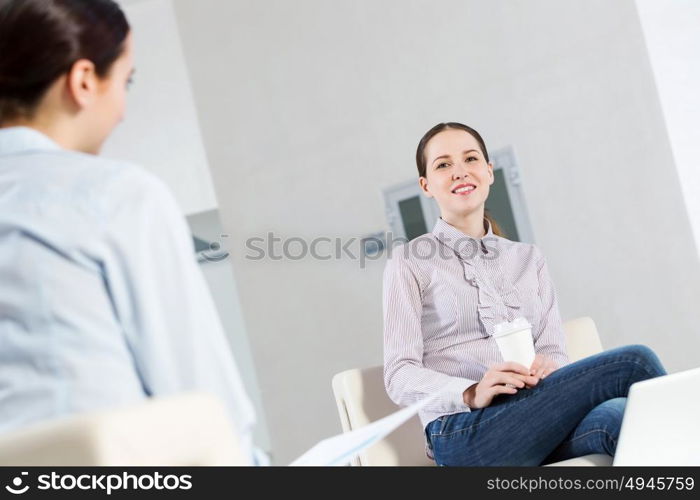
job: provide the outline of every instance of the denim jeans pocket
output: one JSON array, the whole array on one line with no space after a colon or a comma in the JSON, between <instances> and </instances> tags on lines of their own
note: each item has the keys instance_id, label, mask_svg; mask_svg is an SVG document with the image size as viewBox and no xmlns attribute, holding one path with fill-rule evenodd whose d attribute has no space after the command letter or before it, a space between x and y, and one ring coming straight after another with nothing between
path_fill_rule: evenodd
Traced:
<instances>
[{"instance_id":1,"label":"denim jeans pocket","mask_svg":"<svg viewBox=\"0 0 700 500\"><path fill-rule=\"evenodd\" d=\"M443 436L447 434L450 434L457 429L471 426L474 412L465 412L461 413L458 413L441 416L432 423L431 432L431 436Z\"/></svg>"},{"instance_id":2,"label":"denim jeans pocket","mask_svg":"<svg viewBox=\"0 0 700 500\"><path fill-rule=\"evenodd\" d=\"M440 426L439 424L438 431L438 435L442 435L444 432L447 423L449 419L450 415L446 415L441 417L438 419Z\"/></svg>"},{"instance_id":3,"label":"denim jeans pocket","mask_svg":"<svg viewBox=\"0 0 700 500\"><path fill-rule=\"evenodd\" d=\"M446 422L449 415L444 415L432 421L426 426L425 431L426 437L429 444L432 437L438 436L442 434Z\"/></svg>"}]
</instances>

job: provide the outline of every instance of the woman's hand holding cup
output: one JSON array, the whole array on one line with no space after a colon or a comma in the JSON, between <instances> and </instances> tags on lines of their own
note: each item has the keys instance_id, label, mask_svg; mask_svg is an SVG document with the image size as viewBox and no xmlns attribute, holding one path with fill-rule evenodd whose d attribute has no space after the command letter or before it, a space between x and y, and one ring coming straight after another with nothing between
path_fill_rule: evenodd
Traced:
<instances>
[{"instance_id":1,"label":"woman's hand holding cup","mask_svg":"<svg viewBox=\"0 0 700 500\"><path fill-rule=\"evenodd\" d=\"M538 378L530 375L530 370L521 364L510 361L494 365L488 369L482 378L480 382L469 387L463 394L463 401L472 409L484 408L490 405L494 397L500 394L516 394L518 390L527 387L533 387L539 382Z\"/></svg>"},{"instance_id":2,"label":"woman's hand holding cup","mask_svg":"<svg viewBox=\"0 0 700 500\"><path fill-rule=\"evenodd\" d=\"M536 377L538 381L544 378L557 369L558 367L555 362L551 359L541 354L537 354L530 368L530 375ZM526 388L530 388L537 384L531 386L526 384Z\"/></svg>"}]
</instances>

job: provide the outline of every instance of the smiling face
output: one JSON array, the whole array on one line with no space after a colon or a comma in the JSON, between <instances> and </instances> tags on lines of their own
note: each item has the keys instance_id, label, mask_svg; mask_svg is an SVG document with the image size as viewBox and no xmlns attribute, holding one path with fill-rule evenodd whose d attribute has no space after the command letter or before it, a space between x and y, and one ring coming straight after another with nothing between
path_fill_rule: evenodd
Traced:
<instances>
[{"instance_id":1,"label":"smiling face","mask_svg":"<svg viewBox=\"0 0 700 500\"><path fill-rule=\"evenodd\" d=\"M475 214L483 218L484 206L489 193L490 185L494 183L493 166L487 162L478 142L470 133L460 129L446 129L433 136L425 146L424 155L426 166L425 176L421 176L419 180L421 188L427 196L435 198L440 208L442 218L449 222Z\"/></svg>"}]
</instances>

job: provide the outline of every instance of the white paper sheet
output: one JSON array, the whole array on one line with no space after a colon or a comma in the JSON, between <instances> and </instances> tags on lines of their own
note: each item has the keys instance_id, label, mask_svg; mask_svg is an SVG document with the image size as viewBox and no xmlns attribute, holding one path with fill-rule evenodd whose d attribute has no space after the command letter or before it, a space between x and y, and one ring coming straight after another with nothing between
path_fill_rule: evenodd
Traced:
<instances>
[{"instance_id":1,"label":"white paper sheet","mask_svg":"<svg viewBox=\"0 0 700 500\"><path fill-rule=\"evenodd\" d=\"M429 402L436 398L439 394L435 394L412 405L387 416L379 420L350 432L341 434L321 441L289 465L293 466L339 466L346 465L361 452L382 439L412 417Z\"/></svg>"}]
</instances>

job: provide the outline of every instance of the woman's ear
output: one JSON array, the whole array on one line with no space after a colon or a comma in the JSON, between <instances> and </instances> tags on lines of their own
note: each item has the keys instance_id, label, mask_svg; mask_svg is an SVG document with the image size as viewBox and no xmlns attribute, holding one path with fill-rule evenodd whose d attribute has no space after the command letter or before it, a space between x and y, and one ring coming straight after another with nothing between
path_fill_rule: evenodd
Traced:
<instances>
[{"instance_id":1,"label":"woman's ear","mask_svg":"<svg viewBox=\"0 0 700 500\"><path fill-rule=\"evenodd\" d=\"M495 179L493 171L493 163L489 162L488 164L489 180L490 178L489 185L491 185L494 183Z\"/></svg>"},{"instance_id":2,"label":"woman's ear","mask_svg":"<svg viewBox=\"0 0 700 500\"><path fill-rule=\"evenodd\" d=\"M419 185L424 194L425 195L429 198L432 198L433 196L429 191L427 178L421 176L419 179Z\"/></svg>"},{"instance_id":3,"label":"woman's ear","mask_svg":"<svg viewBox=\"0 0 700 500\"><path fill-rule=\"evenodd\" d=\"M94 63L86 59L80 59L73 64L67 75L67 88L69 96L74 103L81 109L87 106L93 101L98 89L99 78L96 73Z\"/></svg>"}]
</instances>

